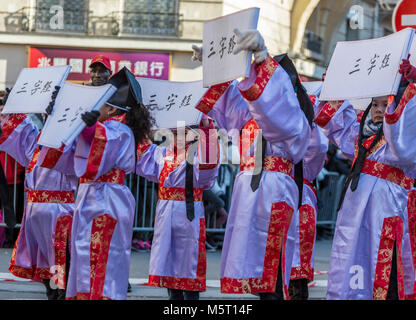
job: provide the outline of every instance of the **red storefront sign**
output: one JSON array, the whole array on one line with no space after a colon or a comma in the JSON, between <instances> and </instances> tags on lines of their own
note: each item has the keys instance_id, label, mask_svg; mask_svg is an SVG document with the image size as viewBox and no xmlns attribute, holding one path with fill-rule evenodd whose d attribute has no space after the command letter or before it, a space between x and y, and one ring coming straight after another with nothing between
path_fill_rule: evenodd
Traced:
<instances>
[{"instance_id":1,"label":"red storefront sign","mask_svg":"<svg viewBox=\"0 0 416 320\"><path fill-rule=\"evenodd\" d=\"M170 62L170 53L142 52L116 51L89 50L75 49L48 48L44 47L31 47L29 54L29 67L40 67L62 65L71 65L72 68L67 80L86 82L90 81L89 69L89 65L93 57L99 54L105 55L109 58L112 67L113 73L117 72L125 66L137 77L143 77L169 80Z\"/></svg>"}]
</instances>

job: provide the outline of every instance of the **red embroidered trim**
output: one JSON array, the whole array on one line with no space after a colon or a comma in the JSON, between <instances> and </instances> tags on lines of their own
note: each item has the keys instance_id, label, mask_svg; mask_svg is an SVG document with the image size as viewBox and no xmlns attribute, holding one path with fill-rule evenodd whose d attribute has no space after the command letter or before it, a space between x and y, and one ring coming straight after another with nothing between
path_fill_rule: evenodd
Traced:
<instances>
[{"instance_id":1,"label":"red embroidered trim","mask_svg":"<svg viewBox=\"0 0 416 320\"><path fill-rule=\"evenodd\" d=\"M41 167L44 167L50 169L54 168L62 155L64 150L65 145L62 145L61 148L58 149L48 148L47 153L42 164L41 163Z\"/></svg>"},{"instance_id":2,"label":"red embroidered trim","mask_svg":"<svg viewBox=\"0 0 416 320\"><path fill-rule=\"evenodd\" d=\"M137 161L138 160L139 160L144 153L151 145L151 143L150 143L146 141L146 142L139 144L138 145L137 153L138 157Z\"/></svg>"},{"instance_id":3,"label":"red embroidered trim","mask_svg":"<svg viewBox=\"0 0 416 320\"><path fill-rule=\"evenodd\" d=\"M66 297L65 300L91 300L90 297L91 297L91 293L82 293L78 292L77 291L76 296L70 297ZM113 300L108 297L104 296L101 296L99 300Z\"/></svg>"},{"instance_id":4,"label":"red embroidered trim","mask_svg":"<svg viewBox=\"0 0 416 320\"><path fill-rule=\"evenodd\" d=\"M94 180L84 178L80 178L79 181L80 185L82 183L96 182L109 183L124 185L125 179L125 171L120 169L111 169L110 171Z\"/></svg>"},{"instance_id":5,"label":"red embroidered trim","mask_svg":"<svg viewBox=\"0 0 416 320\"><path fill-rule=\"evenodd\" d=\"M160 174L159 179L158 199L161 200L186 201L185 188L175 187L165 187L164 185L165 181L169 174L175 170L185 159L185 152L177 155L177 157L174 157L174 154L170 148L165 157L164 166ZM203 189L199 188L194 188L193 191L194 197L194 201L202 201Z\"/></svg>"},{"instance_id":6,"label":"red embroidered trim","mask_svg":"<svg viewBox=\"0 0 416 320\"><path fill-rule=\"evenodd\" d=\"M27 168L26 169L26 173L30 173L33 169L36 164L41 151L39 147L39 145L35 150L33 154L32 158Z\"/></svg>"},{"instance_id":7,"label":"red embroidered trim","mask_svg":"<svg viewBox=\"0 0 416 320\"><path fill-rule=\"evenodd\" d=\"M240 150L240 171L245 171L254 170L255 156L246 155L250 152L249 151L251 146L254 142L258 134L259 130L258 125L254 119L250 119L243 127L241 132L239 144Z\"/></svg>"},{"instance_id":8,"label":"red embroidered trim","mask_svg":"<svg viewBox=\"0 0 416 320\"><path fill-rule=\"evenodd\" d=\"M316 227L315 218L315 210L312 206L308 205L302 205L299 209L299 244L300 266L293 268L292 267L290 280L305 278L312 280L314 275L312 265L312 255L314 246L315 238Z\"/></svg>"},{"instance_id":9,"label":"red embroidered trim","mask_svg":"<svg viewBox=\"0 0 416 320\"><path fill-rule=\"evenodd\" d=\"M89 155L87 165L86 171L82 177L83 178L93 180L97 174L99 169L100 165L104 152L107 141L106 130L103 124L97 122L96 128Z\"/></svg>"},{"instance_id":10,"label":"red embroidered trim","mask_svg":"<svg viewBox=\"0 0 416 320\"><path fill-rule=\"evenodd\" d=\"M227 89L231 83L231 81L211 86L208 90L204 95L196 107L196 109L204 113L204 114L208 114L211 111L215 104L217 102Z\"/></svg>"},{"instance_id":11,"label":"red embroidered trim","mask_svg":"<svg viewBox=\"0 0 416 320\"><path fill-rule=\"evenodd\" d=\"M102 122L105 123L106 123L110 121L114 121L121 122L121 123L126 124L126 115L124 112L123 114L116 116L110 118Z\"/></svg>"},{"instance_id":12,"label":"red embroidered trim","mask_svg":"<svg viewBox=\"0 0 416 320\"><path fill-rule=\"evenodd\" d=\"M105 214L94 219L92 224L90 248L90 291L89 300L103 300L103 292L109 251L110 245L114 230L118 221L106 213Z\"/></svg>"},{"instance_id":13,"label":"red embroidered trim","mask_svg":"<svg viewBox=\"0 0 416 320\"><path fill-rule=\"evenodd\" d=\"M315 96L317 95L309 95L309 97L312 103L312 105L315 105L317 97Z\"/></svg>"},{"instance_id":14,"label":"red embroidered trim","mask_svg":"<svg viewBox=\"0 0 416 320\"><path fill-rule=\"evenodd\" d=\"M0 144L4 143L15 129L27 118L26 114L13 114L13 115L9 117L3 125L1 129L2 129L2 133L0 139Z\"/></svg>"},{"instance_id":15,"label":"red embroidered trim","mask_svg":"<svg viewBox=\"0 0 416 320\"><path fill-rule=\"evenodd\" d=\"M318 126L322 127L322 128L326 126L330 121L345 101L328 101L324 106L317 117L316 116L315 122Z\"/></svg>"},{"instance_id":16,"label":"red embroidered trim","mask_svg":"<svg viewBox=\"0 0 416 320\"><path fill-rule=\"evenodd\" d=\"M293 163L286 159L281 157L275 156L265 156L263 168L264 171L268 171L279 172L284 173L288 175L291 175L293 170ZM240 171L250 171L254 169L254 158L253 160L240 166Z\"/></svg>"},{"instance_id":17,"label":"red embroidered trim","mask_svg":"<svg viewBox=\"0 0 416 320\"><path fill-rule=\"evenodd\" d=\"M410 239L411 249L413 261L413 266L416 267L416 190L412 190L408 192L408 200L407 204L408 216L409 237ZM416 281L414 285L413 295L414 295L412 299L416 297Z\"/></svg>"},{"instance_id":18,"label":"red embroidered trim","mask_svg":"<svg viewBox=\"0 0 416 320\"><path fill-rule=\"evenodd\" d=\"M175 277L163 276L149 275L149 286L153 286L167 288L184 290L199 291L206 291L206 261L205 242L206 238L205 227L205 219L201 217L200 222L200 230L198 242L198 260L196 274L196 278L179 278Z\"/></svg>"},{"instance_id":19,"label":"red embroidered trim","mask_svg":"<svg viewBox=\"0 0 416 320\"><path fill-rule=\"evenodd\" d=\"M393 113L389 114L386 111L385 116L386 123L391 124L395 124L400 118L407 104L416 94L416 88L415 84L411 83L410 83L406 89L398 105Z\"/></svg>"},{"instance_id":20,"label":"red embroidered trim","mask_svg":"<svg viewBox=\"0 0 416 320\"><path fill-rule=\"evenodd\" d=\"M55 247L55 264L60 267L59 274L59 276L55 278L55 282L59 288L59 284L63 285L62 289L66 288L66 254L67 244L69 244L72 224L72 216L67 215L61 217L57 219L55 230L54 249Z\"/></svg>"},{"instance_id":21,"label":"red embroidered trim","mask_svg":"<svg viewBox=\"0 0 416 320\"><path fill-rule=\"evenodd\" d=\"M9 270L12 274L18 277L29 279L38 280L48 279L52 278L52 274L50 272L49 268L39 268L35 265L32 266L32 268L26 268L16 265L15 258L16 260L16 255L18 247L19 238L20 238L21 231L19 231L19 233L13 249Z\"/></svg>"},{"instance_id":22,"label":"red embroidered trim","mask_svg":"<svg viewBox=\"0 0 416 320\"><path fill-rule=\"evenodd\" d=\"M360 111L357 115L357 119L358 123L361 123L362 118L364 114L364 111Z\"/></svg>"},{"instance_id":23,"label":"red embroidered trim","mask_svg":"<svg viewBox=\"0 0 416 320\"><path fill-rule=\"evenodd\" d=\"M264 62L256 68L257 76L253 85L249 89L245 90L239 89L244 98L248 100L248 101L252 101L256 100L260 97L268 83L273 74L279 65L272 57L268 56Z\"/></svg>"},{"instance_id":24,"label":"red embroidered trim","mask_svg":"<svg viewBox=\"0 0 416 320\"><path fill-rule=\"evenodd\" d=\"M75 203L74 194L72 191L63 191L59 190L55 191L43 190L27 190L28 194L28 197L27 202L44 203Z\"/></svg>"},{"instance_id":25,"label":"red embroidered trim","mask_svg":"<svg viewBox=\"0 0 416 320\"><path fill-rule=\"evenodd\" d=\"M305 184L312 190L316 198L317 198L317 195L315 187L309 180L305 179L303 181L304 185Z\"/></svg>"},{"instance_id":26,"label":"red embroidered trim","mask_svg":"<svg viewBox=\"0 0 416 320\"><path fill-rule=\"evenodd\" d=\"M401 250L402 246L403 226L403 222L400 217L396 216L394 217L386 218L384 219L381 234L376 267L373 290L373 300L385 300L387 296L393 253L393 249L395 238L396 240L397 266L398 286L399 299L404 299L404 284L402 260Z\"/></svg>"},{"instance_id":27,"label":"red embroidered trim","mask_svg":"<svg viewBox=\"0 0 416 320\"><path fill-rule=\"evenodd\" d=\"M281 252L282 260L282 273L283 279L285 274L285 247L287 238L287 234L293 213L293 209L285 202L279 202L272 205L266 248L263 269L263 273L261 278L249 278L243 279L229 278L225 277L221 279L221 292L239 294L248 293L275 292L280 255ZM287 285L284 285L284 294L286 299L289 298Z\"/></svg>"},{"instance_id":28,"label":"red embroidered trim","mask_svg":"<svg viewBox=\"0 0 416 320\"><path fill-rule=\"evenodd\" d=\"M414 180L406 176L403 171L397 168L378 162L367 159L365 159L363 164L362 173L368 174L397 184L406 189L410 189L414 184Z\"/></svg>"},{"instance_id":29,"label":"red embroidered trim","mask_svg":"<svg viewBox=\"0 0 416 320\"><path fill-rule=\"evenodd\" d=\"M366 157L374 153L379 149L386 144L386 140L384 136L385 135L383 135L373 148L366 153ZM367 149L370 147L376 136L377 135L374 135L365 140L362 145ZM355 142L355 147L353 164L354 164L358 156L358 136Z\"/></svg>"}]
</instances>

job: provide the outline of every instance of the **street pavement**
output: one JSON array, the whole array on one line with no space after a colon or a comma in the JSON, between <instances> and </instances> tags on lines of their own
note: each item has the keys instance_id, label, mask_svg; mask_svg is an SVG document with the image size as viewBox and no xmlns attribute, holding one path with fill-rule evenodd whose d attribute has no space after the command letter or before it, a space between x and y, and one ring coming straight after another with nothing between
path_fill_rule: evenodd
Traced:
<instances>
[{"instance_id":1,"label":"street pavement","mask_svg":"<svg viewBox=\"0 0 416 320\"><path fill-rule=\"evenodd\" d=\"M15 277L8 270L12 249L0 249L0 300L46 300L45 287L40 283ZM147 286L148 269L150 254L149 252L132 252L131 259L129 280L133 289L127 296L127 300L167 300L167 289L151 287ZM327 283L330 251L332 243L332 239L327 240L317 240L315 250L315 278L309 285L309 296L311 300L320 300L325 299ZM231 299L258 300L256 296L249 294L242 295L224 294L220 293L220 283L219 279L221 252L218 250L213 252L207 251L207 290L199 295L201 300L227 300Z\"/></svg>"}]
</instances>

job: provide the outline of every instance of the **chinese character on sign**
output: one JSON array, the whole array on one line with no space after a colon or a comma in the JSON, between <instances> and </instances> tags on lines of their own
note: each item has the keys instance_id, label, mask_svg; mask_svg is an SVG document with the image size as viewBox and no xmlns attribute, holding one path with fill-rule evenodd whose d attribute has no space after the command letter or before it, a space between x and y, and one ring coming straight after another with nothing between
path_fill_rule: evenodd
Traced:
<instances>
[{"instance_id":1,"label":"chinese character on sign","mask_svg":"<svg viewBox=\"0 0 416 320\"><path fill-rule=\"evenodd\" d=\"M390 60L391 53L387 54L386 54L382 61L382 65L380 66L380 70L389 66L390 66L389 63L389 58Z\"/></svg>"},{"instance_id":2,"label":"chinese character on sign","mask_svg":"<svg viewBox=\"0 0 416 320\"><path fill-rule=\"evenodd\" d=\"M38 63L37 67L46 67L51 66L51 59L46 57L40 57L42 58L38 58Z\"/></svg>"},{"instance_id":3,"label":"chinese character on sign","mask_svg":"<svg viewBox=\"0 0 416 320\"><path fill-rule=\"evenodd\" d=\"M138 76L147 76L148 74L148 62L146 61L136 61L134 65L134 74Z\"/></svg>"},{"instance_id":4,"label":"chinese character on sign","mask_svg":"<svg viewBox=\"0 0 416 320\"><path fill-rule=\"evenodd\" d=\"M125 67L130 71L131 71L132 65L131 61L127 60L121 60L122 61L119 61L118 65L119 69L118 67L119 72L123 67Z\"/></svg>"},{"instance_id":5,"label":"chinese character on sign","mask_svg":"<svg viewBox=\"0 0 416 320\"><path fill-rule=\"evenodd\" d=\"M356 60L357 63L354 67L355 69L349 73L350 75L361 70L359 68L359 63L361 60L361 58L360 58Z\"/></svg>"},{"instance_id":6,"label":"chinese character on sign","mask_svg":"<svg viewBox=\"0 0 416 320\"><path fill-rule=\"evenodd\" d=\"M158 106L155 102L156 94L154 94L150 96L151 100L150 98L149 104L146 107L151 111L156 110L154 109L158 109L159 110Z\"/></svg>"},{"instance_id":7,"label":"chinese character on sign","mask_svg":"<svg viewBox=\"0 0 416 320\"><path fill-rule=\"evenodd\" d=\"M72 67L71 70L72 73L82 73L83 67L83 59L79 59L71 58L69 60L69 65Z\"/></svg>"},{"instance_id":8,"label":"chinese character on sign","mask_svg":"<svg viewBox=\"0 0 416 320\"><path fill-rule=\"evenodd\" d=\"M51 91L51 87L52 81L47 81L44 85L42 91L41 89L41 93L43 93Z\"/></svg>"},{"instance_id":9,"label":"chinese character on sign","mask_svg":"<svg viewBox=\"0 0 416 320\"><path fill-rule=\"evenodd\" d=\"M368 75L370 75L372 71L376 66L376 61L378 57L379 59L380 55L379 57L376 53L373 58L370 60L371 64L371 66L366 70L370 71L368 73Z\"/></svg>"},{"instance_id":10,"label":"chinese character on sign","mask_svg":"<svg viewBox=\"0 0 416 320\"><path fill-rule=\"evenodd\" d=\"M67 120L67 118L66 120L67 115L65 112L62 116L62 119L61 119L56 122L63 122ZM70 110L70 108L66 108L65 110L66 112Z\"/></svg>"},{"instance_id":11,"label":"chinese character on sign","mask_svg":"<svg viewBox=\"0 0 416 320\"><path fill-rule=\"evenodd\" d=\"M210 44L212 47L210 48L210 52L208 56L208 58L209 58L216 53L214 50L214 46L213 45L214 41L211 41Z\"/></svg>"},{"instance_id":12,"label":"chinese character on sign","mask_svg":"<svg viewBox=\"0 0 416 320\"><path fill-rule=\"evenodd\" d=\"M186 95L183 99L181 104L179 108L186 107L184 106L189 106L190 104L190 100L192 96L192 94L188 95Z\"/></svg>"},{"instance_id":13,"label":"chinese character on sign","mask_svg":"<svg viewBox=\"0 0 416 320\"><path fill-rule=\"evenodd\" d=\"M226 49L226 47L225 43L227 39L226 37L222 37L221 42L220 40L220 45L221 47L219 51L220 54L220 58L222 58Z\"/></svg>"},{"instance_id":14,"label":"chinese character on sign","mask_svg":"<svg viewBox=\"0 0 416 320\"><path fill-rule=\"evenodd\" d=\"M235 39L235 35L234 35L230 38L229 43L228 54L231 54L233 51L236 44Z\"/></svg>"},{"instance_id":15,"label":"chinese character on sign","mask_svg":"<svg viewBox=\"0 0 416 320\"><path fill-rule=\"evenodd\" d=\"M175 100L178 96L172 93L173 94L169 95L168 100L168 104L166 106L166 110L168 111L170 110L172 106L174 106L176 102L175 101Z\"/></svg>"},{"instance_id":16,"label":"chinese character on sign","mask_svg":"<svg viewBox=\"0 0 416 320\"><path fill-rule=\"evenodd\" d=\"M89 67L91 63L92 59L86 59L85 69L85 73L89 73L90 71L89 72Z\"/></svg>"},{"instance_id":17,"label":"chinese character on sign","mask_svg":"<svg viewBox=\"0 0 416 320\"><path fill-rule=\"evenodd\" d=\"M164 62L152 62L150 68L151 76L153 76L160 77L164 68ZM157 72L154 71L158 70L157 71Z\"/></svg>"},{"instance_id":18,"label":"chinese character on sign","mask_svg":"<svg viewBox=\"0 0 416 320\"><path fill-rule=\"evenodd\" d=\"M27 91L26 92L26 87L28 84L27 82L23 84L22 88L20 88L20 90L15 93L17 94L22 93L26 93Z\"/></svg>"},{"instance_id":19,"label":"chinese character on sign","mask_svg":"<svg viewBox=\"0 0 416 320\"><path fill-rule=\"evenodd\" d=\"M53 64L54 66L58 66L67 65L67 58L55 57L53 59Z\"/></svg>"},{"instance_id":20,"label":"chinese character on sign","mask_svg":"<svg viewBox=\"0 0 416 320\"><path fill-rule=\"evenodd\" d=\"M40 90L42 82L40 79L39 81L38 81L34 84L34 88L31 91L31 95L33 95L39 90Z\"/></svg>"},{"instance_id":21,"label":"chinese character on sign","mask_svg":"<svg viewBox=\"0 0 416 320\"><path fill-rule=\"evenodd\" d=\"M78 107L78 108L75 112L73 119L69 120L71 121L70 127L74 122L74 121L78 119L78 116L82 113L83 109L82 107ZM69 110L70 109L66 109L65 111Z\"/></svg>"}]
</instances>

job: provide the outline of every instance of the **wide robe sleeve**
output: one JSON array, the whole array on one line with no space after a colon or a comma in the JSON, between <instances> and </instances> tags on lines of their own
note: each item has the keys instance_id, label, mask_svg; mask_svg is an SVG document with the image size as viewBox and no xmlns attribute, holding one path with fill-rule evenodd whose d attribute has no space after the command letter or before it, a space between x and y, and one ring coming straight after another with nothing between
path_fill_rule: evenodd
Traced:
<instances>
[{"instance_id":1,"label":"wide robe sleeve","mask_svg":"<svg viewBox=\"0 0 416 320\"><path fill-rule=\"evenodd\" d=\"M14 114L9 116L3 120L1 125L2 133L0 139L0 150L6 152L22 165L22 166L27 167L32 159L35 150L37 146L37 138L40 131L30 118L25 114Z\"/></svg>"},{"instance_id":2,"label":"wide robe sleeve","mask_svg":"<svg viewBox=\"0 0 416 320\"><path fill-rule=\"evenodd\" d=\"M95 131L94 136L91 142L87 141L82 135L79 136L75 151L75 172L77 176L85 179L94 180L114 169L124 170L126 174L133 172L135 167L135 146L133 133L130 128L121 122L113 120L102 123L98 122Z\"/></svg>"},{"instance_id":3,"label":"wide robe sleeve","mask_svg":"<svg viewBox=\"0 0 416 320\"><path fill-rule=\"evenodd\" d=\"M315 110L315 123L322 128L323 132L331 142L335 144L348 159L353 160L355 153L355 143L359 133L359 127L360 125L357 119L357 116L352 105L347 101L340 101L320 102Z\"/></svg>"}]
</instances>

